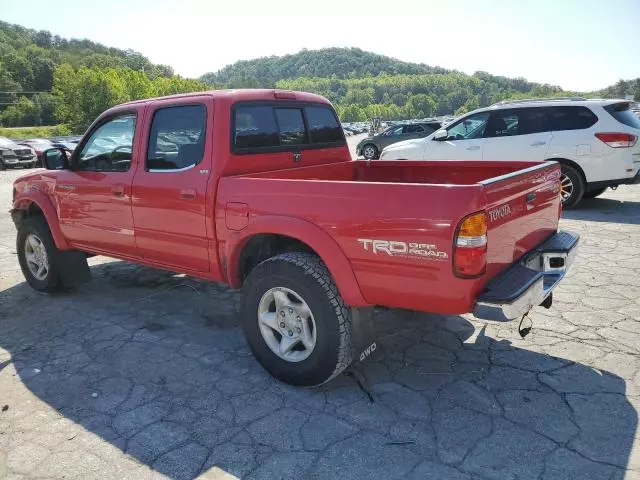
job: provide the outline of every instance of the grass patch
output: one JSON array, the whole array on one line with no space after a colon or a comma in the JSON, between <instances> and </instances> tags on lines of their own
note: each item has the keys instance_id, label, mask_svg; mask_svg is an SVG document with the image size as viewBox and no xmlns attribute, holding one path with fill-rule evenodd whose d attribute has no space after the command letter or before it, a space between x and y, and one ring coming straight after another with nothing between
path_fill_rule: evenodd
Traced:
<instances>
[{"instance_id":1,"label":"grass patch","mask_svg":"<svg viewBox=\"0 0 640 480\"><path fill-rule=\"evenodd\" d=\"M44 138L58 136L71 135L72 133L70 127L64 124L49 126L23 127L7 128L0 127L0 136L15 139L39 138L44 137Z\"/></svg>"}]
</instances>

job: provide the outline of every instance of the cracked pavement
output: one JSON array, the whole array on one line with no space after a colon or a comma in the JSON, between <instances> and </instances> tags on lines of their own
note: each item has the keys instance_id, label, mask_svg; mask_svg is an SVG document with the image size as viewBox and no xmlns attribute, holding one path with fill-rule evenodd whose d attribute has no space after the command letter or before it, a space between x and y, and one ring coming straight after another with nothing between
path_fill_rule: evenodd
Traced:
<instances>
[{"instance_id":1,"label":"cracked pavement","mask_svg":"<svg viewBox=\"0 0 640 480\"><path fill-rule=\"evenodd\" d=\"M94 280L72 293L50 296L37 294L24 283L15 254L15 231L8 215L0 215L0 479L176 478L321 479L401 478L412 479L640 479L640 453L637 412L640 400L640 187L621 187L564 214L561 226L583 235L579 255L568 276L556 291L552 309L535 309L532 332L524 341L517 335L517 322L490 325L468 316L443 316L379 310L374 317L378 346L372 357L319 389L292 388L269 377L252 358L237 322L239 294L220 285L98 257L90 260ZM0 173L0 204L9 206L11 181L23 172Z\"/></svg>"}]
</instances>

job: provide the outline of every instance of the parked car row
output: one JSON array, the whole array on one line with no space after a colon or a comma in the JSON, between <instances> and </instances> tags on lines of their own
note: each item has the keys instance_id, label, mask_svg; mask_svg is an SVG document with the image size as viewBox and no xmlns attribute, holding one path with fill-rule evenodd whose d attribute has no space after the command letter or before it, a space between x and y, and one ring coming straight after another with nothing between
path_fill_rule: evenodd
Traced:
<instances>
[{"instance_id":1,"label":"parked car row","mask_svg":"<svg viewBox=\"0 0 640 480\"><path fill-rule=\"evenodd\" d=\"M507 101L473 111L435 131L396 143L388 144L381 150L374 137L358 144L358 153L368 158L380 158L386 160L449 160L532 161L555 160L561 164L561 195L564 207L573 207L583 198L592 198L602 194L608 187L615 188L621 184L640 183L640 145L637 141L640 134L640 120L632 111L633 103L627 100L607 100L570 97L566 98ZM388 131L380 136L389 140ZM401 139L396 135L392 140Z\"/></svg>"},{"instance_id":2,"label":"parked car row","mask_svg":"<svg viewBox=\"0 0 640 480\"><path fill-rule=\"evenodd\" d=\"M396 124L389 126L380 133L367 137L359 142L356 148L357 155L362 156L368 160L377 159L384 148L392 144L406 140L423 138L441 128L441 122L435 120L421 123L412 123Z\"/></svg>"},{"instance_id":3,"label":"parked car row","mask_svg":"<svg viewBox=\"0 0 640 480\"><path fill-rule=\"evenodd\" d=\"M51 148L63 148L71 152L74 150L81 137L77 136L69 136L67 137L58 137L50 139L37 138L29 139L14 140L4 137L0 137L0 170L5 170L8 168L32 168L36 166L43 166L43 152Z\"/></svg>"}]
</instances>

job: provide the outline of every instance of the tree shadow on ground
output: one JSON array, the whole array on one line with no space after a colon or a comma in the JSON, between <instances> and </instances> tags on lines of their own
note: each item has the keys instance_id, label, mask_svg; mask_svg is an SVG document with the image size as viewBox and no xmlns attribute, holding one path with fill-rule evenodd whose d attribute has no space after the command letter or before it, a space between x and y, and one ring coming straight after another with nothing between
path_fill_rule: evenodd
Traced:
<instances>
[{"instance_id":1,"label":"tree shadow on ground","mask_svg":"<svg viewBox=\"0 0 640 480\"><path fill-rule=\"evenodd\" d=\"M576 207L562 212L562 217L566 219L610 223L619 223L636 225L640 224L640 202L628 201L623 201L607 198L596 198L592 199L583 199Z\"/></svg>"},{"instance_id":2,"label":"tree shadow on ground","mask_svg":"<svg viewBox=\"0 0 640 480\"><path fill-rule=\"evenodd\" d=\"M323 387L311 389L292 388L269 377L252 358L237 323L238 294L222 286L120 262L92 267L94 281L73 293L51 296L37 295L22 283L0 293L0 347L11 354L11 362L0 374L0 403L10 407L0 414L0 431L7 428L9 450L26 441L42 444L55 453L33 465L29 475L63 476L92 458L91 469L79 476L131 476L119 469L125 452L138 462L172 478L189 478L222 470L239 478L405 478L422 479L521 478L526 479L611 478L627 469L637 425L637 414L625 396L626 382L616 375L544 353L544 348L492 338L460 316L446 317L380 310L372 319L378 334L375 355ZM52 409L31 400L33 394Z\"/></svg>"}]
</instances>

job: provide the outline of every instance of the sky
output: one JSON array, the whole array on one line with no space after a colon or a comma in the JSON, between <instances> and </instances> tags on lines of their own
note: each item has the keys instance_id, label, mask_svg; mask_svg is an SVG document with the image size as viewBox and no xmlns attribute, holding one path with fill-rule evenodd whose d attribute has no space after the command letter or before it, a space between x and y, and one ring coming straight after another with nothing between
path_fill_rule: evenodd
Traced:
<instances>
[{"instance_id":1,"label":"sky","mask_svg":"<svg viewBox=\"0 0 640 480\"><path fill-rule=\"evenodd\" d=\"M558 85L567 90L586 91L603 88L620 80L640 77L640 0L383 0L373 1L351 0L226 0L114 0L98 1L76 0L0 0L0 20L36 29L44 29L68 38L85 38L114 47L139 51L153 62L170 65L180 75L194 78L236 61L326 47L355 47L400 59L471 73L480 70L499 75Z\"/></svg>"}]
</instances>

